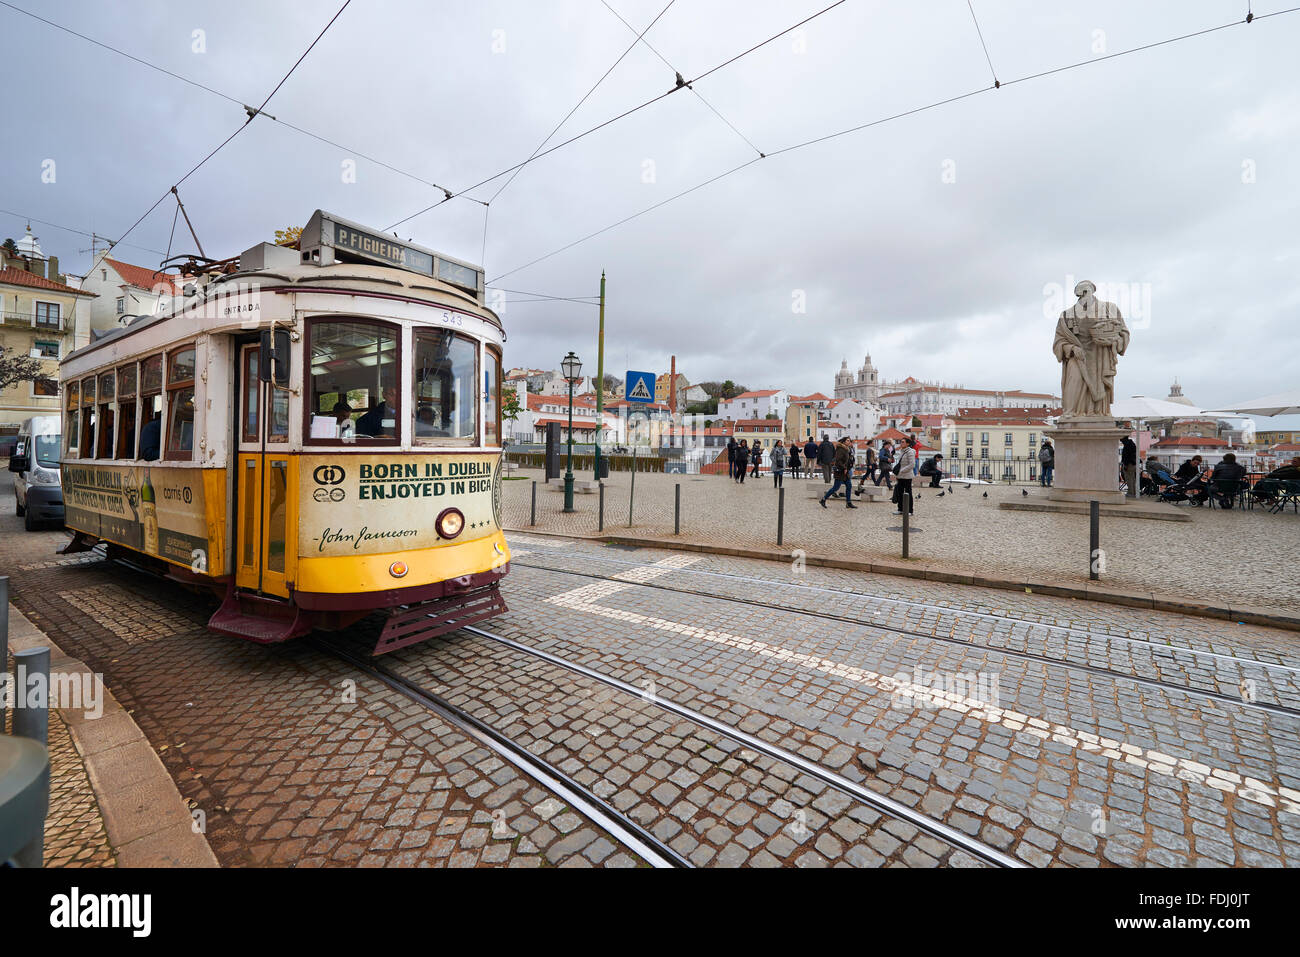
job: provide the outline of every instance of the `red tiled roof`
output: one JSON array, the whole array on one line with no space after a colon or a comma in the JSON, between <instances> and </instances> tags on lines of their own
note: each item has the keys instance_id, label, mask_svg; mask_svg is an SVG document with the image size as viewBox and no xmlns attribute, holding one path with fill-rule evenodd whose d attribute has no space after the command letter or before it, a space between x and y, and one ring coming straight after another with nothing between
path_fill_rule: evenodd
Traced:
<instances>
[{"instance_id":1,"label":"red tiled roof","mask_svg":"<svg viewBox=\"0 0 1300 957\"><path fill-rule=\"evenodd\" d=\"M819 392L804 396L791 396L791 402L802 402L833 401L827 396Z\"/></svg>"},{"instance_id":2,"label":"red tiled roof","mask_svg":"<svg viewBox=\"0 0 1300 957\"><path fill-rule=\"evenodd\" d=\"M1281 443L1274 445L1269 448L1269 452L1300 452L1300 443Z\"/></svg>"},{"instance_id":3,"label":"red tiled roof","mask_svg":"<svg viewBox=\"0 0 1300 957\"><path fill-rule=\"evenodd\" d=\"M109 264L127 284L152 292L156 286L162 284L169 287L169 294L180 294L183 290L183 280L179 275L163 273L143 267L133 265L106 257L102 260Z\"/></svg>"},{"instance_id":4,"label":"red tiled roof","mask_svg":"<svg viewBox=\"0 0 1300 957\"><path fill-rule=\"evenodd\" d=\"M736 431L752 431L758 427L770 428L779 431L783 431L784 427L783 422L779 419L748 419L744 420L737 420L734 424Z\"/></svg>"},{"instance_id":5,"label":"red tiled roof","mask_svg":"<svg viewBox=\"0 0 1300 957\"><path fill-rule=\"evenodd\" d=\"M1183 436L1163 438L1154 443L1153 448L1190 447L1229 447L1230 443L1223 439L1215 437Z\"/></svg>"},{"instance_id":6,"label":"red tiled roof","mask_svg":"<svg viewBox=\"0 0 1300 957\"><path fill-rule=\"evenodd\" d=\"M781 390L756 390L742 393L730 399L726 399L721 401L728 402L743 398L752 398L769 397L778 394Z\"/></svg>"},{"instance_id":7,"label":"red tiled roof","mask_svg":"<svg viewBox=\"0 0 1300 957\"><path fill-rule=\"evenodd\" d=\"M1033 426L1039 428L1047 427L1048 423L1043 419L1011 418L966 419L960 418L954 421L954 429L969 427L990 426Z\"/></svg>"},{"instance_id":8,"label":"red tiled roof","mask_svg":"<svg viewBox=\"0 0 1300 957\"><path fill-rule=\"evenodd\" d=\"M76 289L24 270L11 267L7 267L0 271L0 284L5 284L23 286L76 295L91 297L96 297L96 294Z\"/></svg>"}]
</instances>

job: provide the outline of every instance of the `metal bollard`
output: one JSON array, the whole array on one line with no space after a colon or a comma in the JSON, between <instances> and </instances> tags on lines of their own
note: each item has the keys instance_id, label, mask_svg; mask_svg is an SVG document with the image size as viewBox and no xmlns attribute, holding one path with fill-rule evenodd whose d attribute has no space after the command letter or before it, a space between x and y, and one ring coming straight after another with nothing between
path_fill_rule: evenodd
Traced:
<instances>
[{"instance_id":1,"label":"metal bollard","mask_svg":"<svg viewBox=\"0 0 1300 957\"><path fill-rule=\"evenodd\" d=\"M537 483L534 479L531 486L531 500L530 523L531 527L536 525L536 501Z\"/></svg>"},{"instance_id":2,"label":"metal bollard","mask_svg":"<svg viewBox=\"0 0 1300 957\"><path fill-rule=\"evenodd\" d=\"M4 733L6 710L8 673L7 673L9 594L9 580L7 576L0 576L0 733Z\"/></svg>"},{"instance_id":3,"label":"metal bollard","mask_svg":"<svg viewBox=\"0 0 1300 957\"><path fill-rule=\"evenodd\" d=\"M1090 542L1089 579L1095 581L1099 580L1099 569L1098 562L1100 549L1099 542L1099 500L1089 500Z\"/></svg>"},{"instance_id":4,"label":"metal bollard","mask_svg":"<svg viewBox=\"0 0 1300 957\"><path fill-rule=\"evenodd\" d=\"M680 483L675 483L675 508L674 535L680 534L680 515L681 511L680 490L681 488Z\"/></svg>"},{"instance_id":5,"label":"metal bollard","mask_svg":"<svg viewBox=\"0 0 1300 957\"><path fill-rule=\"evenodd\" d=\"M779 547L783 545L783 532L784 504L785 490L783 486L778 489L777 538L776 543Z\"/></svg>"},{"instance_id":6,"label":"metal bollard","mask_svg":"<svg viewBox=\"0 0 1300 957\"><path fill-rule=\"evenodd\" d=\"M631 474L630 490L629 495L629 515L628 528L632 528L633 524L633 512L636 468L636 453L637 449L634 446L633 453L633 466Z\"/></svg>"},{"instance_id":7,"label":"metal bollard","mask_svg":"<svg viewBox=\"0 0 1300 957\"><path fill-rule=\"evenodd\" d=\"M903 511L902 520L902 558L909 558L910 530L910 509ZM900 495L900 508L903 504L903 497Z\"/></svg>"},{"instance_id":8,"label":"metal bollard","mask_svg":"<svg viewBox=\"0 0 1300 957\"><path fill-rule=\"evenodd\" d=\"M13 719L13 735L30 739L42 745L48 745L50 651L48 647L37 647L14 653L16 681L14 691L15 705ZM39 677L40 690L39 703L34 705L27 686L34 675Z\"/></svg>"},{"instance_id":9,"label":"metal bollard","mask_svg":"<svg viewBox=\"0 0 1300 957\"><path fill-rule=\"evenodd\" d=\"M605 487L603 482L599 482L599 489L598 527L598 531L603 532L604 524L605 498Z\"/></svg>"}]
</instances>

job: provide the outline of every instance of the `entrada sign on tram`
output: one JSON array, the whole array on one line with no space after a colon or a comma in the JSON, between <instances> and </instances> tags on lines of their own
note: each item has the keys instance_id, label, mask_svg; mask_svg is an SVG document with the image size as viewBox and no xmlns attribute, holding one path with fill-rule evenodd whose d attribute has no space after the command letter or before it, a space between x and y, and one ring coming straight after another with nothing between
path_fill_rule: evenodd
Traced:
<instances>
[{"instance_id":1,"label":"entrada sign on tram","mask_svg":"<svg viewBox=\"0 0 1300 957\"><path fill-rule=\"evenodd\" d=\"M624 399L630 402L653 403L655 399L655 374L650 372L642 372L628 371L626 374Z\"/></svg>"}]
</instances>

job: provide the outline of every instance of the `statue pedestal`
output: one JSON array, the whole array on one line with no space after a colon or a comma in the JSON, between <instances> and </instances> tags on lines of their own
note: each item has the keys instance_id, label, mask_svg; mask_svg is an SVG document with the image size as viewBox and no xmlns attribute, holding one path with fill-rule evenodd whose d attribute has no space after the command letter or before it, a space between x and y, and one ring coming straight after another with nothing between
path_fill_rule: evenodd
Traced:
<instances>
[{"instance_id":1,"label":"statue pedestal","mask_svg":"<svg viewBox=\"0 0 1300 957\"><path fill-rule=\"evenodd\" d=\"M1063 416L1055 429L1045 432L1053 441L1055 449L1055 468L1052 487L1046 495L1049 500L1064 502L1086 502L1096 500L1104 504L1125 505L1125 497L1118 489L1119 461L1119 443L1131 431L1117 426L1111 416Z\"/></svg>"}]
</instances>

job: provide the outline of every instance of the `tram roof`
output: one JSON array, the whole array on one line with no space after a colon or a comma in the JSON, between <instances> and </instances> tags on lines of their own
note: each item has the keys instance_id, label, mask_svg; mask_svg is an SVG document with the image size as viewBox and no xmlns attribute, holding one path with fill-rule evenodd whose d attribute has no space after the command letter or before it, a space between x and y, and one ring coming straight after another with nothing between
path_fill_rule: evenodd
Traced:
<instances>
[{"instance_id":1,"label":"tram roof","mask_svg":"<svg viewBox=\"0 0 1300 957\"><path fill-rule=\"evenodd\" d=\"M66 356L64 362L171 320L201 311L205 304L248 294L243 284L256 283L258 293L275 292L350 293L397 299L437 307L454 308L481 318L504 330L499 317L489 308L481 304L465 289L415 272L391 267L353 263L322 265L308 263L237 271L228 274L203 277L186 287L188 294L163 303L158 314L140 317L124 327L113 330ZM285 250L296 257L296 251Z\"/></svg>"}]
</instances>

